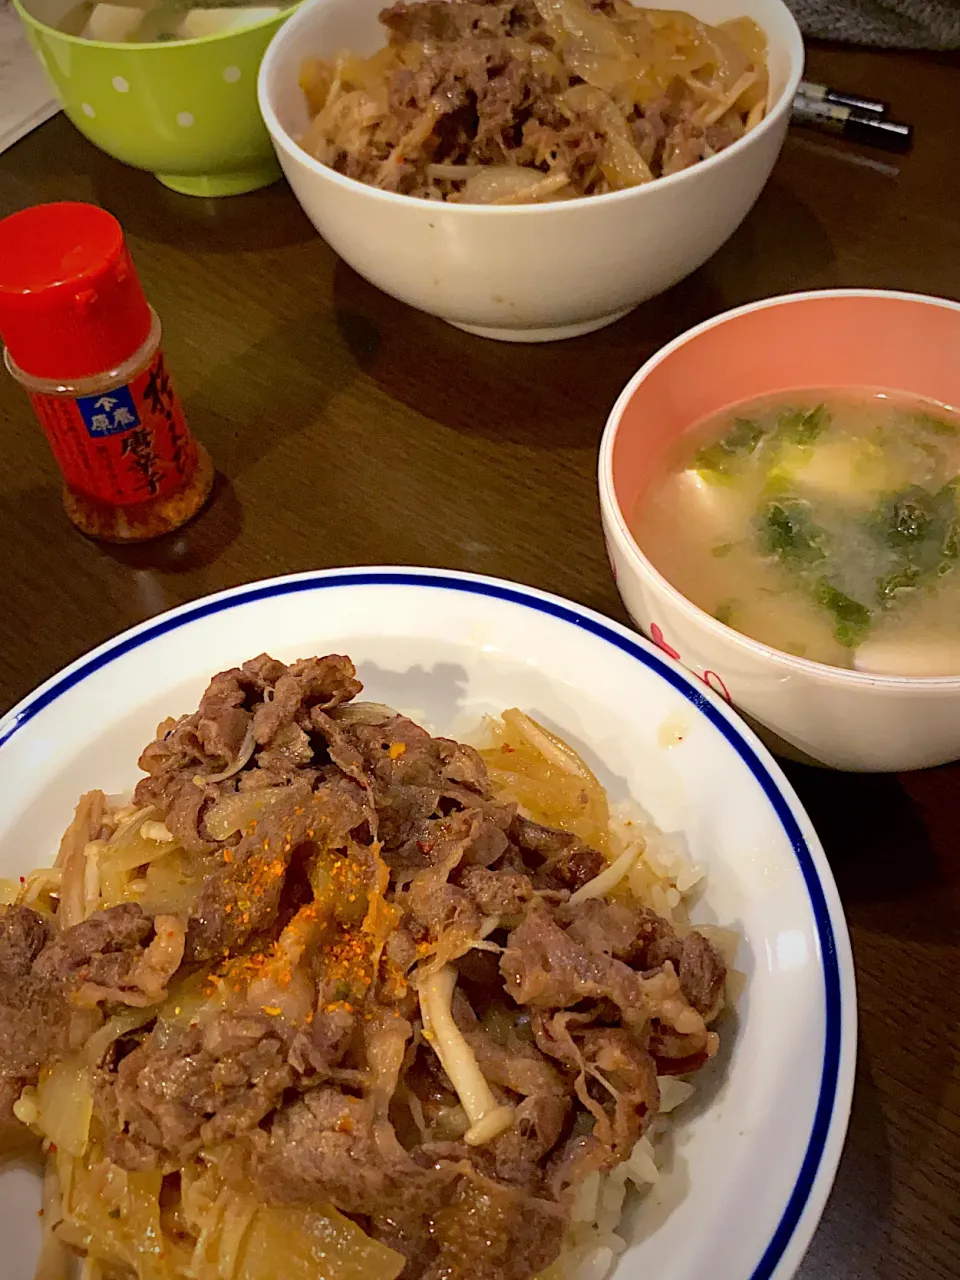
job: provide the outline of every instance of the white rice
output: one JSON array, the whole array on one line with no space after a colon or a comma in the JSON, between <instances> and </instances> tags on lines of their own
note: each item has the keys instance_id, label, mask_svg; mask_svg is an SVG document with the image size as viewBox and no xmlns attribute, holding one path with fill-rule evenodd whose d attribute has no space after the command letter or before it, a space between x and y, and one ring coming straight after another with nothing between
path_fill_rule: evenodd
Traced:
<instances>
[{"instance_id":1,"label":"white rice","mask_svg":"<svg viewBox=\"0 0 960 1280\"><path fill-rule=\"evenodd\" d=\"M691 862L682 836L677 833L668 834L661 831L638 803L631 799L611 806L611 852L614 857L641 844L643 852L630 874L628 883L636 898L673 923L682 926L688 922L685 901L702 880L705 873L701 867Z\"/></svg>"},{"instance_id":2,"label":"white rice","mask_svg":"<svg viewBox=\"0 0 960 1280\"><path fill-rule=\"evenodd\" d=\"M595 1172L589 1175L580 1186L572 1211L572 1224L568 1231L560 1261L560 1269L569 1280L604 1280L616 1259L627 1248L627 1243L618 1233L628 1195L632 1191L644 1191L656 1182L660 1175L656 1160L656 1150L649 1137L644 1136L636 1144L629 1158L605 1176Z\"/></svg>"}]
</instances>

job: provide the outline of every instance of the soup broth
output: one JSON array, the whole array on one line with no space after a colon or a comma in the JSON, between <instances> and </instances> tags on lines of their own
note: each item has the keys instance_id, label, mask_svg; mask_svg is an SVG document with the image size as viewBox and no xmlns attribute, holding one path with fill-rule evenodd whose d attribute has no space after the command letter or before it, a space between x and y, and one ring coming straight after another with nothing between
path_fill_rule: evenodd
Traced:
<instances>
[{"instance_id":1,"label":"soup broth","mask_svg":"<svg viewBox=\"0 0 960 1280\"><path fill-rule=\"evenodd\" d=\"M691 601L726 625L782 651L830 665L892 675L960 675L960 412L881 391L806 392L746 402L698 426L665 458L634 511L630 528L639 546L665 578Z\"/></svg>"},{"instance_id":2,"label":"soup broth","mask_svg":"<svg viewBox=\"0 0 960 1280\"><path fill-rule=\"evenodd\" d=\"M189 0L132 0L128 3L98 3L93 0L83 0L70 9L57 26L67 34L106 43L148 43L189 39L218 34L251 26L280 12L282 7L245 3L241 0L218 0L205 4Z\"/></svg>"}]
</instances>

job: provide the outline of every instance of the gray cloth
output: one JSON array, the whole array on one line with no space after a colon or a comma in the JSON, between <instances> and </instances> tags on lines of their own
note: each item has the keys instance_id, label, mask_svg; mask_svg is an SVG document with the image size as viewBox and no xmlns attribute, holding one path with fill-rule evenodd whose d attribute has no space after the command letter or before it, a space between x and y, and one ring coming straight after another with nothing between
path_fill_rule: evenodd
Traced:
<instances>
[{"instance_id":1,"label":"gray cloth","mask_svg":"<svg viewBox=\"0 0 960 1280\"><path fill-rule=\"evenodd\" d=\"M960 49L960 0L786 0L796 17L805 35L820 38L876 47L939 50Z\"/></svg>"}]
</instances>

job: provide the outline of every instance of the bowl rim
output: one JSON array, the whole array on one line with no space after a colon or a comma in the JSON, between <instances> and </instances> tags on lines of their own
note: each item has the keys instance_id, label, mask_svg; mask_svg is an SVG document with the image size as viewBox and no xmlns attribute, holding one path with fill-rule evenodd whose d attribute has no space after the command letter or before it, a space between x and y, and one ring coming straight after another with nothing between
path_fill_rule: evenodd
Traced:
<instances>
[{"instance_id":1,"label":"bowl rim","mask_svg":"<svg viewBox=\"0 0 960 1280\"><path fill-rule=\"evenodd\" d=\"M59 40L84 48L99 48L116 51L132 50L143 54L149 51L167 50L172 46L176 48L194 47L221 42L229 38L264 29L275 23L284 22L305 0L282 0L280 10L273 15L238 29L191 38L166 41L136 42L98 41L64 32L32 14L24 0L12 0L13 7L26 25L40 30Z\"/></svg>"},{"instance_id":2,"label":"bowl rim","mask_svg":"<svg viewBox=\"0 0 960 1280\"><path fill-rule=\"evenodd\" d=\"M83 680L129 652L188 624L246 604L299 592L361 586L401 586L466 593L516 604L573 626L620 650L672 687L709 721L752 775L775 814L793 850L806 887L817 938L824 1016L824 1041L819 1084L810 1132L793 1188L749 1280L790 1280L815 1232L834 1181L850 1118L857 1053L856 980L848 928L829 862L811 822L784 773L753 732L722 699L698 683L688 671L640 635L590 609L537 589L500 579L448 570L398 566L372 566L306 572L252 582L192 601L135 626L91 650L47 680L0 719L0 751L34 717Z\"/></svg>"},{"instance_id":3,"label":"bowl rim","mask_svg":"<svg viewBox=\"0 0 960 1280\"><path fill-rule=\"evenodd\" d=\"M841 288L776 295L726 310L687 330L654 353L631 378L621 392L610 413L602 435L598 459L598 483L600 503L607 528L638 572L655 582L657 589L707 630L729 643L733 642L759 660L785 667L800 675L815 676L818 680L894 693L928 691L933 694L960 688L960 674L945 676L901 676L878 674L837 667L789 654L723 624L684 595L657 569L632 535L616 495L613 461L614 446L628 404L651 372L683 346L707 332L751 312L799 304L819 299L859 298L920 303L960 314L960 302L932 295L893 290Z\"/></svg>"},{"instance_id":4,"label":"bowl rim","mask_svg":"<svg viewBox=\"0 0 960 1280\"><path fill-rule=\"evenodd\" d=\"M294 40L300 24L308 22L313 11L338 0L301 0L299 12L274 35L263 57L258 76L258 100L261 114L275 145L310 172L341 187L402 208L424 208L439 217L456 217L466 213L484 217L523 216L547 213L554 217L574 213L586 207L600 207L634 198L645 192L667 190L695 179L695 175L711 171L729 157L738 155L755 141L776 130L789 115L804 70L805 50L802 35L792 12L783 0L768 0L781 10L787 33L783 41L790 68L784 88L758 125L722 151L681 171L633 188L556 202L510 205L458 204L440 200L428 201L420 197L386 191L346 176L317 160L301 147L279 120L272 101L273 66L278 59L285 40Z\"/></svg>"}]
</instances>

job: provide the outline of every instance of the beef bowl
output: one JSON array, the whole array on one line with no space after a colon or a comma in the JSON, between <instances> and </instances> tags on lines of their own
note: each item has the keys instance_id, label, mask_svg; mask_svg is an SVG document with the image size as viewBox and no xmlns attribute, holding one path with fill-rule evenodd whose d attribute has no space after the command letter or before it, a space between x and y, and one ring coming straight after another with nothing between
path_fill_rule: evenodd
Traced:
<instances>
[{"instance_id":1,"label":"beef bowl","mask_svg":"<svg viewBox=\"0 0 960 1280\"><path fill-rule=\"evenodd\" d=\"M612 147L614 138L636 185L583 196L576 184L564 186L555 152L536 162L562 185L550 202L517 203L517 192L499 198L507 203L465 203L459 198L424 199L360 181L315 158L300 145L312 123L300 77L307 59L335 60L344 50L366 58L384 47L388 33L379 20L383 0L309 0L272 40L258 77L260 106L285 175L310 220L335 251L358 273L397 299L479 336L532 343L579 335L608 325L694 271L728 239L750 210L770 174L783 141L803 63L802 37L782 0L691 0L684 6L697 20L714 25L739 19L750 19L764 34L762 101L755 101L741 137L712 154L719 141L702 143L706 158L675 172L676 156L653 181L627 139L625 117L609 120L612 99L605 97L592 116L591 136ZM549 0L537 0L526 9L551 18L555 48L570 42L584 11ZM427 108L440 113L439 155L444 156L442 97L463 87L454 75L453 88L439 86ZM600 31L593 49L580 35L580 60L615 62L599 47L610 33ZM403 163L402 146L414 147L417 126L391 150L388 161ZM352 172L363 165L355 154L348 164L331 144L329 159ZM525 7L506 5L507 21L523 26ZM516 144L525 110L511 115L508 132ZM577 82L580 110L597 88ZM660 118L631 126L657 131ZM687 29L681 38L694 47L699 37ZM606 71L583 71L598 84ZM438 164L437 172L449 180L450 167ZM420 40L429 58L431 34ZM500 63L511 76L511 54ZM565 121L575 113L564 100ZM693 55L678 46L688 66ZM687 86L696 95L696 72Z\"/></svg>"},{"instance_id":2,"label":"beef bowl","mask_svg":"<svg viewBox=\"0 0 960 1280\"><path fill-rule=\"evenodd\" d=\"M856 998L849 938L830 868L811 824L777 765L728 707L646 640L580 606L509 582L396 566L312 573L247 585L150 620L72 664L0 721L0 1044L0 1153L31 1147L34 1161L0 1166L2 1280L30 1280L70 1261L68 1246L90 1258L84 1274L174 1280L432 1280L638 1280L642 1277L790 1280L814 1231L837 1166L850 1107L855 1058Z\"/></svg>"}]
</instances>

